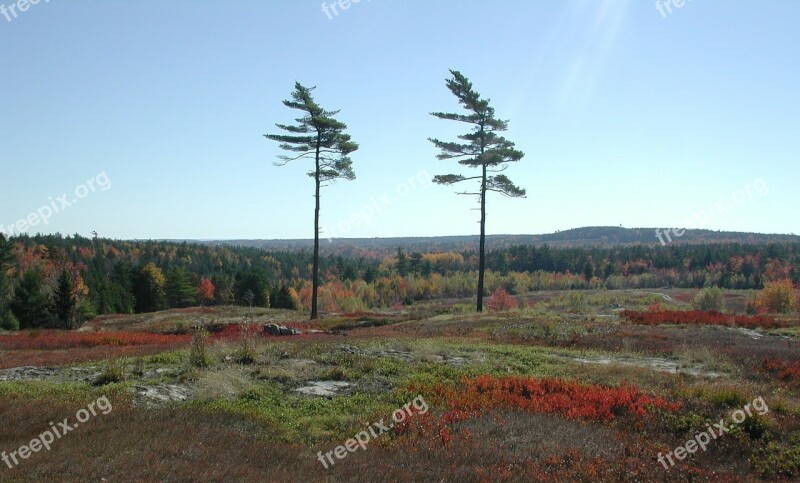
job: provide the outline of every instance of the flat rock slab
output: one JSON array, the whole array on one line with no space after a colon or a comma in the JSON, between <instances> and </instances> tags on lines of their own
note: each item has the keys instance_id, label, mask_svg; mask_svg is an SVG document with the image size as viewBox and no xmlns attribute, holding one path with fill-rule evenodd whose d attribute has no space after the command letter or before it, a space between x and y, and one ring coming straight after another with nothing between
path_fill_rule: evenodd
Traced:
<instances>
[{"instance_id":1,"label":"flat rock slab","mask_svg":"<svg viewBox=\"0 0 800 483\"><path fill-rule=\"evenodd\" d=\"M351 383L340 381L316 381L307 386L296 389L296 392L310 396L325 397L330 397L335 396L352 385Z\"/></svg>"},{"instance_id":2,"label":"flat rock slab","mask_svg":"<svg viewBox=\"0 0 800 483\"><path fill-rule=\"evenodd\" d=\"M654 357L643 357L639 359L626 359L607 357L588 357L580 358L564 356L559 356L584 364L615 365L628 366L644 368L648 368L656 371L675 374L680 373L698 377L716 378L724 376L724 374L707 370L704 365L700 364L688 365L682 364L677 361Z\"/></svg>"},{"instance_id":3,"label":"flat rock slab","mask_svg":"<svg viewBox=\"0 0 800 483\"><path fill-rule=\"evenodd\" d=\"M96 367L45 367L26 366L0 370L0 381L28 381L32 380L62 382L88 382L92 381L98 377L101 371Z\"/></svg>"},{"instance_id":4,"label":"flat rock slab","mask_svg":"<svg viewBox=\"0 0 800 483\"><path fill-rule=\"evenodd\" d=\"M137 402L148 404L152 404L165 403L175 401L185 401L189 399L189 390L186 386L174 384L163 384L152 386L133 386L132 389L137 393Z\"/></svg>"}]
</instances>

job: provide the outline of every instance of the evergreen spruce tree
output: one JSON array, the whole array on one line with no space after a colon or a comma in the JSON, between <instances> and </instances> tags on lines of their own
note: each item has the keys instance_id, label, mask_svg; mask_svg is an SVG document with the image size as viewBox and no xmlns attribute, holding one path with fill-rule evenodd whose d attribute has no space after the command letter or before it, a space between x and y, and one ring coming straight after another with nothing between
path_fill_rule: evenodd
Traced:
<instances>
[{"instance_id":1,"label":"evergreen spruce tree","mask_svg":"<svg viewBox=\"0 0 800 483\"><path fill-rule=\"evenodd\" d=\"M167 299L170 307L175 308L183 308L188 307L194 304L196 300L196 291L192 283L186 270L182 268L174 268L167 273L165 287Z\"/></svg>"},{"instance_id":2,"label":"evergreen spruce tree","mask_svg":"<svg viewBox=\"0 0 800 483\"><path fill-rule=\"evenodd\" d=\"M11 280L7 274L7 270L12 266L13 256L11 251L13 245L9 242L1 232L0 234L0 329L14 331L19 329L19 322L11 310L10 301L12 294L12 285Z\"/></svg>"},{"instance_id":3,"label":"evergreen spruce tree","mask_svg":"<svg viewBox=\"0 0 800 483\"><path fill-rule=\"evenodd\" d=\"M59 275L57 282L57 286L51 303L51 309L59 328L70 330L74 328L76 320L76 308L78 304L77 298L74 292L74 285L71 273L67 270L63 270Z\"/></svg>"},{"instance_id":4,"label":"evergreen spruce tree","mask_svg":"<svg viewBox=\"0 0 800 483\"><path fill-rule=\"evenodd\" d=\"M37 270L30 270L23 275L14 292L14 296L10 305L11 309L19 322L20 329L44 328L49 326L51 321L48 299L44 292L43 281L43 275Z\"/></svg>"}]
</instances>

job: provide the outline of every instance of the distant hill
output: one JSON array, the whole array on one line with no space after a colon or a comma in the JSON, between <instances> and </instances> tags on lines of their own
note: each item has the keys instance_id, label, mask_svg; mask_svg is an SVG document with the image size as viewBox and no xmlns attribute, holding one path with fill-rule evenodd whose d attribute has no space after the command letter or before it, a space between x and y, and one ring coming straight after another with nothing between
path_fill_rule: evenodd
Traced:
<instances>
[{"instance_id":1,"label":"distant hill","mask_svg":"<svg viewBox=\"0 0 800 483\"><path fill-rule=\"evenodd\" d=\"M489 249L506 247L514 245L533 245L540 246L546 244L552 247L601 247L639 245L656 245L660 244L653 228L593 227L583 227L543 235L487 235L487 245ZM321 250L328 253L349 254L367 251L375 251L381 253L394 250L399 246L408 251L452 251L475 250L479 237L475 235L462 236L375 238L349 238L321 239ZM762 244L777 243L800 243L800 236L780 234L768 234L703 230L688 230L680 237L673 237L673 243L701 244L718 243ZM280 240L169 240L213 245L253 247L274 250L312 249L314 240L306 239Z\"/></svg>"}]
</instances>

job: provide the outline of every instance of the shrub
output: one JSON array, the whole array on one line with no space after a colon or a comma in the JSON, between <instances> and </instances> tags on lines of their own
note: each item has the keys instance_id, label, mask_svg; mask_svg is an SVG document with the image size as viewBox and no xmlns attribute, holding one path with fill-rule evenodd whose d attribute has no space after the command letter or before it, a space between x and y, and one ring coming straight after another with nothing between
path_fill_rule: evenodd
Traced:
<instances>
[{"instance_id":1,"label":"shrub","mask_svg":"<svg viewBox=\"0 0 800 483\"><path fill-rule=\"evenodd\" d=\"M662 302L660 299L653 302L647 306L647 312L660 312L665 310L662 304Z\"/></svg>"},{"instance_id":2,"label":"shrub","mask_svg":"<svg viewBox=\"0 0 800 483\"><path fill-rule=\"evenodd\" d=\"M568 305L574 309L578 309L584 307L586 301L583 292L577 291L571 291L566 295Z\"/></svg>"},{"instance_id":3,"label":"shrub","mask_svg":"<svg viewBox=\"0 0 800 483\"><path fill-rule=\"evenodd\" d=\"M671 430L676 436L682 436L694 432L705 424L706 420L704 417L699 414L692 411L690 411L685 414L674 414L666 413L665 418L667 428Z\"/></svg>"},{"instance_id":4,"label":"shrub","mask_svg":"<svg viewBox=\"0 0 800 483\"><path fill-rule=\"evenodd\" d=\"M715 311L720 311L724 309L724 302L723 293L721 289L715 286L708 289L701 290L694 298L692 302L692 306L695 310L706 311L714 310Z\"/></svg>"},{"instance_id":5,"label":"shrub","mask_svg":"<svg viewBox=\"0 0 800 483\"><path fill-rule=\"evenodd\" d=\"M751 291L748 295L748 299L746 304L745 313L748 315L754 315L758 313L757 302L757 297L755 293Z\"/></svg>"},{"instance_id":6,"label":"shrub","mask_svg":"<svg viewBox=\"0 0 800 483\"><path fill-rule=\"evenodd\" d=\"M645 325L676 324L697 325L715 325L745 327L750 328L775 328L782 327L780 323L774 319L763 315L748 316L724 314L716 311L676 311L664 310L652 312L647 312L624 310L619 315L634 324Z\"/></svg>"},{"instance_id":7,"label":"shrub","mask_svg":"<svg viewBox=\"0 0 800 483\"><path fill-rule=\"evenodd\" d=\"M438 385L431 389L412 387L410 391L428 394L432 393L431 402L440 402L452 410L444 418L465 419L470 415L493 409L522 409L533 413L556 414L568 419L596 421L610 421L625 413L640 417L646 416L651 410L677 411L679 404L670 404L661 398L649 396L632 386L607 387L596 385L587 385L555 378L498 377L486 375L463 380L463 385L456 387Z\"/></svg>"},{"instance_id":8,"label":"shrub","mask_svg":"<svg viewBox=\"0 0 800 483\"><path fill-rule=\"evenodd\" d=\"M794 291L795 289L790 279L783 280L770 282L765 283L764 289L758 295L756 305L760 311L772 313L789 313L796 304L796 299Z\"/></svg>"},{"instance_id":9,"label":"shrub","mask_svg":"<svg viewBox=\"0 0 800 483\"><path fill-rule=\"evenodd\" d=\"M768 358L763 361L762 366L765 371L774 375L781 380L788 382L800 381L800 361L787 362L779 358L770 359Z\"/></svg>"},{"instance_id":10,"label":"shrub","mask_svg":"<svg viewBox=\"0 0 800 483\"><path fill-rule=\"evenodd\" d=\"M709 399L715 406L722 407L739 407L745 404L747 400L747 398L735 388L722 388L714 391L710 394Z\"/></svg>"},{"instance_id":11,"label":"shrub","mask_svg":"<svg viewBox=\"0 0 800 483\"><path fill-rule=\"evenodd\" d=\"M508 293L504 288L497 288L488 299L485 306L491 311L508 311L518 306L518 303L515 298Z\"/></svg>"},{"instance_id":12,"label":"shrub","mask_svg":"<svg viewBox=\"0 0 800 483\"><path fill-rule=\"evenodd\" d=\"M142 357L137 357L134 361L134 367L131 374L141 377L145 375L146 369L146 360Z\"/></svg>"},{"instance_id":13,"label":"shrub","mask_svg":"<svg viewBox=\"0 0 800 483\"><path fill-rule=\"evenodd\" d=\"M769 428L769 423L766 417L756 414L747 417L742 423L742 428L752 440L760 439L766 434Z\"/></svg>"},{"instance_id":14,"label":"shrub","mask_svg":"<svg viewBox=\"0 0 800 483\"><path fill-rule=\"evenodd\" d=\"M200 326L195 329L192 338L189 357L189 362L192 367L204 368L210 366L210 358L207 352L209 333L204 327Z\"/></svg>"},{"instance_id":15,"label":"shrub","mask_svg":"<svg viewBox=\"0 0 800 483\"><path fill-rule=\"evenodd\" d=\"M0 314L0 329L11 331L19 331L19 322L12 312L8 309L5 314Z\"/></svg>"},{"instance_id":16,"label":"shrub","mask_svg":"<svg viewBox=\"0 0 800 483\"><path fill-rule=\"evenodd\" d=\"M777 443L771 442L765 448L758 450L751 460L753 466L763 477L773 479L789 479L800 476L800 445L796 445L789 447L781 447Z\"/></svg>"},{"instance_id":17,"label":"shrub","mask_svg":"<svg viewBox=\"0 0 800 483\"><path fill-rule=\"evenodd\" d=\"M125 381L125 359L109 359L106 363L102 372L94 381L94 385L99 386Z\"/></svg>"},{"instance_id":18,"label":"shrub","mask_svg":"<svg viewBox=\"0 0 800 483\"><path fill-rule=\"evenodd\" d=\"M256 361L257 351L256 347L258 332L258 325L247 322L241 326L239 345L234 355L234 360L240 364L251 364Z\"/></svg>"},{"instance_id":19,"label":"shrub","mask_svg":"<svg viewBox=\"0 0 800 483\"><path fill-rule=\"evenodd\" d=\"M107 346L121 347L126 346L159 345L167 346L183 344L189 340L188 336L130 332L69 332L47 331L31 331L27 337L22 337L9 335L0 337L0 349L32 349L47 350Z\"/></svg>"}]
</instances>

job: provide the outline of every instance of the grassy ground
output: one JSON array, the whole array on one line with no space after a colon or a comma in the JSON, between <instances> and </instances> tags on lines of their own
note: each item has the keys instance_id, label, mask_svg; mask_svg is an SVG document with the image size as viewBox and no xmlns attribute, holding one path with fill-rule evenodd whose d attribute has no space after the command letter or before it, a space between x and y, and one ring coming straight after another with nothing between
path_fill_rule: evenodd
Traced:
<instances>
[{"instance_id":1,"label":"grassy ground","mask_svg":"<svg viewBox=\"0 0 800 483\"><path fill-rule=\"evenodd\" d=\"M0 462L0 480L215 481L574 481L720 481L800 478L800 378L797 321L789 318L781 329L751 330L722 326L634 325L619 318L621 309L643 310L657 300L666 308L687 309L691 291L667 290L655 294L642 291L537 293L526 296L527 307L504 313L473 314L466 301L449 300L408 307L404 310L359 314L330 314L312 325L299 313L235 307L185 309L146 315L99 317L80 331L93 338L54 345L64 334L0 335L0 450L10 454L49 428L106 395L114 410L96 416L11 469ZM666 468L658 460L722 419L732 430ZM303 335L278 337L242 329L244 321L260 325L270 321L304 330ZM361 433L370 435L364 446L337 459L336 449ZM731 425L734 412L747 406L752 412L741 424ZM208 338L189 341L192 326L207 327ZM728 292L726 306L736 308L747 294ZM124 333L161 333L152 344ZM375 424L382 421L394 424L379 435ZM392 422L397 409L406 407L402 422ZM10 338L27 338L10 349Z\"/></svg>"}]
</instances>

